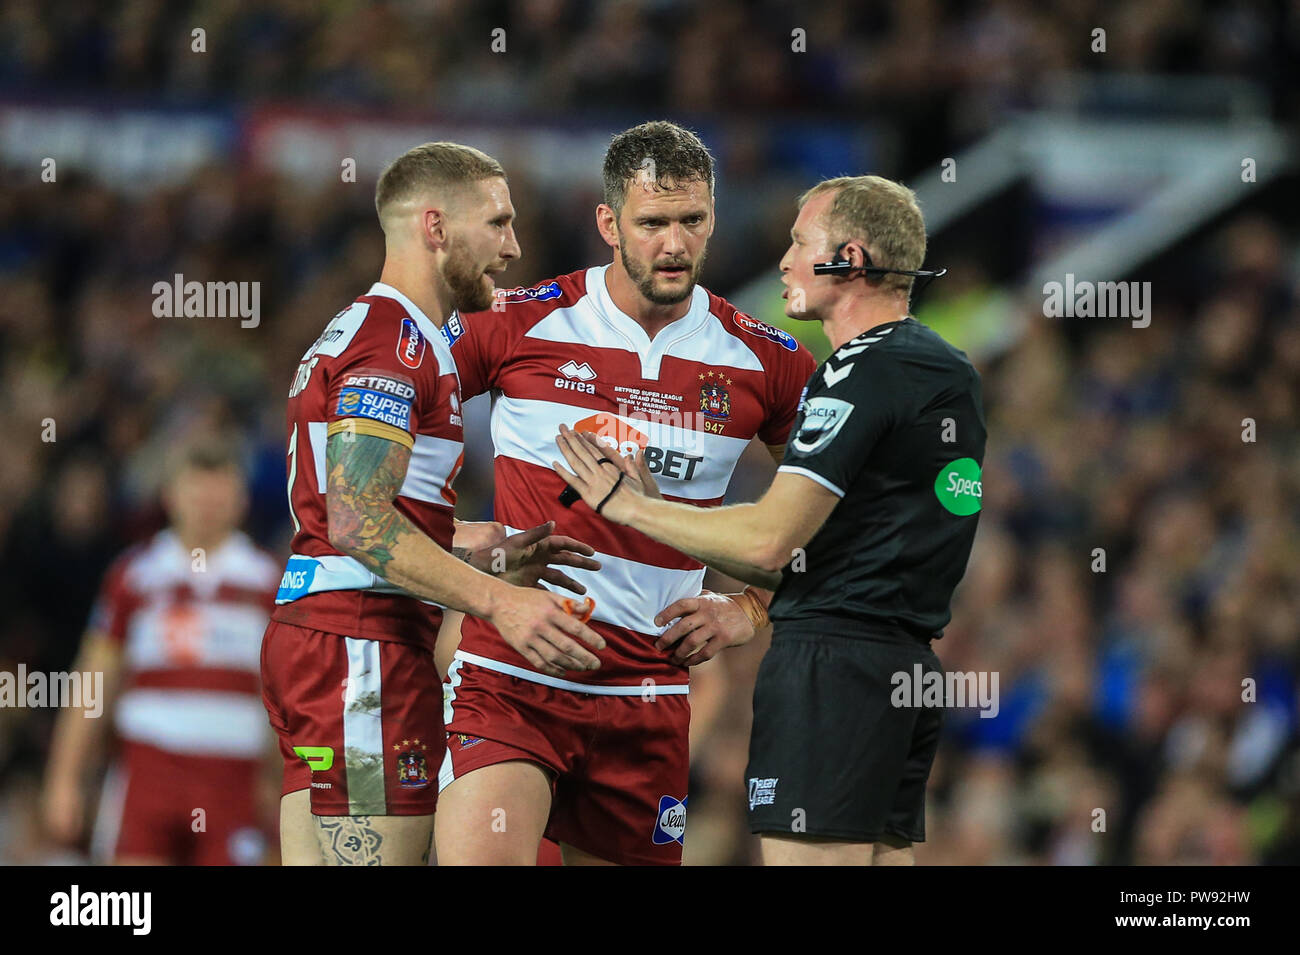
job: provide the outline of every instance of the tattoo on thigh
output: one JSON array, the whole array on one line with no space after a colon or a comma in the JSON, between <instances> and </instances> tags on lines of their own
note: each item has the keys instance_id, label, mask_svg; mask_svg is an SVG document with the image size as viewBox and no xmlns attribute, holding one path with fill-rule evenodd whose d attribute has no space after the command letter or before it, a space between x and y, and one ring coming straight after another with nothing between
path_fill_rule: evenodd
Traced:
<instances>
[{"instance_id":1,"label":"tattoo on thigh","mask_svg":"<svg viewBox=\"0 0 1300 955\"><path fill-rule=\"evenodd\" d=\"M381 853L383 844L383 836L373 827L370 816L313 816L317 829L318 839L327 865L370 866L382 865Z\"/></svg>"}]
</instances>

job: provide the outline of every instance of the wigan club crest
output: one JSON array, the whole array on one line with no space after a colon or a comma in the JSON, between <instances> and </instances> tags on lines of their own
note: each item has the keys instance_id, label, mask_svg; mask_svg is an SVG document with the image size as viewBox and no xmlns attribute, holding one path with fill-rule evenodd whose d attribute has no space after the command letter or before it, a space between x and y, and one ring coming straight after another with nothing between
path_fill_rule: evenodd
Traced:
<instances>
[{"instance_id":1,"label":"wigan club crest","mask_svg":"<svg viewBox=\"0 0 1300 955\"><path fill-rule=\"evenodd\" d=\"M727 386L732 385L732 380L721 373L711 371L700 375L702 382L700 390L700 411L705 417L714 421L727 421L731 416L731 400Z\"/></svg>"},{"instance_id":2,"label":"wigan club crest","mask_svg":"<svg viewBox=\"0 0 1300 955\"><path fill-rule=\"evenodd\" d=\"M426 787L429 783L427 761L424 753L425 747L419 739L414 740L403 740L401 744L394 744L394 750L399 751L396 758L398 782L401 787L417 789Z\"/></svg>"}]
</instances>

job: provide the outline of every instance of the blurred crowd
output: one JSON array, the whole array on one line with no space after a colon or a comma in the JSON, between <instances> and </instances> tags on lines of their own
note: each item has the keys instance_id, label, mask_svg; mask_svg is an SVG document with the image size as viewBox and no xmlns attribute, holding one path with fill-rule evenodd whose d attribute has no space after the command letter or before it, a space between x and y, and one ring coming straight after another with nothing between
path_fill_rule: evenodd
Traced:
<instances>
[{"instance_id":1,"label":"blurred crowd","mask_svg":"<svg viewBox=\"0 0 1300 955\"><path fill-rule=\"evenodd\" d=\"M1249 214L1223 224L1151 267L1155 312L1147 329L1112 319L1044 319L1041 299L1008 297L1008 322L1025 330L1003 352L980 355L989 433L980 531L947 635L935 646L946 669L999 674L998 717L950 711L932 783L922 864L1300 863L1300 236L1282 214ZM896 123L906 143L898 171L935 159L936 139L964 139L1033 90L1046 69L1153 69L1247 75L1272 91L1276 111L1295 107L1281 74L1300 32L1256 5L971 2L865 5L827 0L798 23L778 3L571 2L316 3L18 1L0 12L0 88L158 93L190 99L274 97L458 111L636 107L637 115L883 104L872 115ZM61 174L55 202L49 185L16 179L0 195L0 399L11 423L0 459L0 669L65 670L71 667L102 572L117 553L161 527L160 463L167 449L194 432L234 429L244 436L251 493L247 531L280 557L287 551L283 405L294 366L328 319L376 280L383 251L367 188L304 187L232 164L203 169L185 184L124 195L88 178ZM743 788L752 683L765 644L758 640L695 671L689 863L752 863ZM514 165L509 169L524 256L506 275L520 286L610 258L591 226L597 194L547 195ZM0 707L0 862L72 859L42 834L37 812L51 713ZM718 234L704 280L722 295L776 262L790 219L795 189L755 194L744 242ZM245 329L236 318L154 318L151 287L177 274L261 283L261 323ZM469 457L457 484L462 519L488 518L493 490L484 398L466 406ZM746 457L732 490L741 497L760 493L772 466L760 452ZM746 191L744 150L720 173L719 215L729 215L721 190ZM496 25L533 73L505 70L489 46ZM1086 36L1095 24L1109 24L1109 59L1090 57ZM807 58L759 55L788 47L793 26L808 29ZM189 54L189 29L207 28L207 56ZM958 272L985 251L973 246L943 262Z\"/></svg>"},{"instance_id":2,"label":"blurred crowd","mask_svg":"<svg viewBox=\"0 0 1300 955\"><path fill-rule=\"evenodd\" d=\"M1000 109L1035 97L1049 76L1064 71L1183 73L1251 78L1272 91L1277 109L1290 112L1298 105L1286 77L1300 47L1300 17L1293 4L1213 3L1202 0L1170 0L1133 4L1110 0L890 0L877 4L830 0L806 8L773 0L352 0L12 0L0 15L0 83L45 90L105 89L128 94L160 91L181 100L280 97L344 104L523 114L535 110L628 108L669 111L678 116L711 111L827 111L884 109L902 124L925 123L938 132L968 132ZM1094 48L1094 29L1106 30L1104 55ZM203 30L201 55L196 54L195 30Z\"/></svg>"}]
</instances>

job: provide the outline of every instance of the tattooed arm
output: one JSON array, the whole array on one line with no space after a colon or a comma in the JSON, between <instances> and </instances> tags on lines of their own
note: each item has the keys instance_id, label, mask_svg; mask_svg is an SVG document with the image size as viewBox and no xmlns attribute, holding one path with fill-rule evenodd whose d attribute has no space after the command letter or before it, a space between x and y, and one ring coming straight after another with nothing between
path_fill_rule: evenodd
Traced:
<instances>
[{"instance_id":1,"label":"tattooed arm","mask_svg":"<svg viewBox=\"0 0 1300 955\"><path fill-rule=\"evenodd\" d=\"M394 501L406 476L411 450L394 440L345 430L329 436L326 448L327 489L326 496L330 543L380 576L415 596L484 618L495 625L506 641L541 671L559 676L566 670L597 670L599 660L571 637L597 650L605 648L603 638L565 612L562 598L545 590L516 587L482 572L449 553L396 509Z\"/></svg>"}]
</instances>

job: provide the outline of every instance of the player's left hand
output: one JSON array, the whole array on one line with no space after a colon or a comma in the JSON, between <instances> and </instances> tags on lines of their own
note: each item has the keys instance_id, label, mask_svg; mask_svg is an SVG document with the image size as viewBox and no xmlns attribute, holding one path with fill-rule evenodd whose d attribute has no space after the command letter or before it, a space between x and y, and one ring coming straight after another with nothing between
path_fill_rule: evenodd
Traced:
<instances>
[{"instance_id":1,"label":"player's left hand","mask_svg":"<svg viewBox=\"0 0 1300 955\"><path fill-rule=\"evenodd\" d=\"M541 580L580 595L587 593L585 587L560 570L558 566L570 566L592 571L601 569L601 563L593 558L594 548L571 537L552 534L556 522L549 521L530 529L507 536L475 550L469 559L472 565L518 586L533 587Z\"/></svg>"},{"instance_id":2,"label":"player's left hand","mask_svg":"<svg viewBox=\"0 0 1300 955\"><path fill-rule=\"evenodd\" d=\"M645 496L642 483L633 469L626 468L615 453L601 444L594 436L576 432L561 423L556 443L573 472L568 471L557 462L552 462L553 469L572 487L578 492L589 506L614 523L627 524L632 517L635 497Z\"/></svg>"},{"instance_id":3,"label":"player's left hand","mask_svg":"<svg viewBox=\"0 0 1300 955\"><path fill-rule=\"evenodd\" d=\"M667 607L656 616L655 623L659 627L678 617L677 622L657 639L654 648L665 651L675 646L670 660L677 665L693 666L711 659L724 649L748 643L755 635L754 627L744 610L728 597L703 590L699 596L680 599Z\"/></svg>"}]
</instances>

